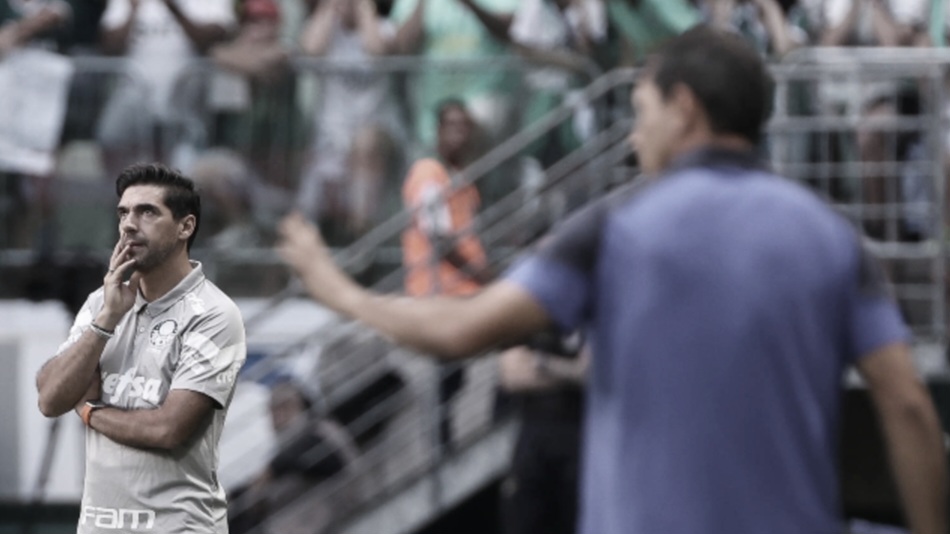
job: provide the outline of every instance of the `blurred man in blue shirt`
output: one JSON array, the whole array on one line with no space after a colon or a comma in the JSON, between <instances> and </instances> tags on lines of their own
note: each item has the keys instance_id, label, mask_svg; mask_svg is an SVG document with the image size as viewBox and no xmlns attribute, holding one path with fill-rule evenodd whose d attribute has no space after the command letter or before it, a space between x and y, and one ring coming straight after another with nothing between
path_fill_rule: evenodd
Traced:
<instances>
[{"instance_id":1,"label":"blurred man in blue shirt","mask_svg":"<svg viewBox=\"0 0 950 534\"><path fill-rule=\"evenodd\" d=\"M493 346L511 343L552 325L563 329L586 328L593 352L586 408L580 530L584 534L769 534L842 533L836 462L842 374L849 365L857 366L875 401L910 528L917 534L946 533L946 470L941 431L933 404L912 363L908 332L887 289L887 283L851 225L811 193L761 167L754 153L772 103L772 80L758 55L735 37L699 27L676 38L649 63L632 96L637 120L630 139L649 179L590 206L561 225L500 280L465 300L446 298L411 299L373 294L352 283L333 263L317 232L296 215L284 220L281 253L313 297L332 308L374 326L399 341L445 358L463 357Z\"/></svg>"}]
</instances>

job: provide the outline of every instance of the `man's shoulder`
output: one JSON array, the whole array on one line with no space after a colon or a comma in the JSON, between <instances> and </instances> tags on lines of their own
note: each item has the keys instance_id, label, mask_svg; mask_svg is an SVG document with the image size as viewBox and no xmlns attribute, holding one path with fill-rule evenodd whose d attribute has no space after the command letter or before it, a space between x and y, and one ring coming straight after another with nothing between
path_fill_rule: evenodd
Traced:
<instances>
[{"instance_id":1,"label":"man's shoulder","mask_svg":"<svg viewBox=\"0 0 950 534\"><path fill-rule=\"evenodd\" d=\"M677 169L656 180L658 186L657 191L669 190L674 191L687 190L701 194L706 189L715 189L726 195L742 196L747 195L765 195L814 206L824 206L830 208L819 196L802 184L766 168L736 168L709 166L697 166ZM742 186L724 189L720 186L729 183L734 183Z\"/></svg>"},{"instance_id":2,"label":"man's shoulder","mask_svg":"<svg viewBox=\"0 0 950 534\"><path fill-rule=\"evenodd\" d=\"M201 335L196 339L204 339L204 335L221 347L237 344L242 344L246 342L246 333L243 316L237 304L223 291L210 281L206 279L192 291L186 294L182 300L181 319L191 326L187 328Z\"/></svg>"},{"instance_id":3,"label":"man's shoulder","mask_svg":"<svg viewBox=\"0 0 950 534\"><path fill-rule=\"evenodd\" d=\"M735 227L737 231L756 231L762 223L772 230L790 236L794 235L807 236L811 239L823 236L836 242L850 245L856 238L856 229L846 216L836 209L832 201L800 182L783 176L768 169L744 169L740 171L704 168L700 167L680 171L664 179L664 188L657 188L659 194L651 214L671 214L672 218L687 210L708 215L721 213L725 210L742 209L744 226Z\"/></svg>"},{"instance_id":4,"label":"man's shoulder","mask_svg":"<svg viewBox=\"0 0 950 534\"><path fill-rule=\"evenodd\" d=\"M190 311L196 315L203 315L207 314L222 315L234 320L241 321L241 313L239 308L232 298L210 280L205 278L200 285L192 291L185 295L184 300Z\"/></svg>"},{"instance_id":5,"label":"man's shoulder","mask_svg":"<svg viewBox=\"0 0 950 534\"><path fill-rule=\"evenodd\" d=\"M574 225L581 224L592 226L600 226L604 224L609 216L617 212L621 212L634 207L642 199L648 197L650 192L655 189L659 182L657 178L641 175L635 179L612 190L602 197L586 205L569 218L574 220Z\"/></svg>"},{"instance_id":6,"label":"man's shoulder","mask_svg":"<svg viewBox=\"0 0 950 534\"><path fill-rule=\"evenodd\" d=\"M617 210L622 210L653 186L653 180L641 176L632 182L623 185L581 208L555 227L553 231L540 239L535 248L540 255L559 259L571 263L580 262L587 267L596 255L599 245L601 232L609 216Z\"/></svg>"},{"instance_id":7,"label":"man's shoulder","mask_svg":"<svg viewBox=\"0 0 950 534\"><path fill-rule=\"evenodd\" d=\"M628 183L624 184L609 192L600 202L603 210L608 210L622 207L631 200L638 198L653 188L656 184L657 180L646 175L642 175Z\"/></svg>"}]
</instances>

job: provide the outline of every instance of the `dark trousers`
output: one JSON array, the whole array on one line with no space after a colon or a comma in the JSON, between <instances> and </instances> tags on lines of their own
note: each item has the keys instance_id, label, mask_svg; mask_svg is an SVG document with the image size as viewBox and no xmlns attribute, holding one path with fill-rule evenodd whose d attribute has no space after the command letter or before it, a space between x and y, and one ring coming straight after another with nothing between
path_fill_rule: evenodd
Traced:
<instances>
[{"instance_id":1,"label":"dark trousers","mask_svg":"<svg viewBox=\"0 0 950 534\"><path fill-rule=\"evenodd\" d=\"M502 487L502 519L505 534L574 534L577 520L579 473L580 421L558 421L525 419L516 444L510 473Z\"/></svg>"}]
</instances>

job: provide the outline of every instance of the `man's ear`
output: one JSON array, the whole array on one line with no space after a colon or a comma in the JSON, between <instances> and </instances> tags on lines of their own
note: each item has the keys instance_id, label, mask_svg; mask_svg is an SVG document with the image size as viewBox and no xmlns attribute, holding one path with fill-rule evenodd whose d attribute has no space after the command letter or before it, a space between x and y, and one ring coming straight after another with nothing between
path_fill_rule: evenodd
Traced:
<instances>
[{"instance_id":1,"label":"man's ear","mask_svg":"<svg viewBox=\"0 0 950 534\"><path fill-rule=\"evenodd\" d=\"M196 227L196 218L192 213L182 218L180 222L179 239L187 241L195 231Z\"/></svg>"},{"instance_id":2,"label":"man's ear","mask_svg":"<svg viewBox=\"0 0 950 534\"><path fill-rule=\"evenodd\" d=\"M692 130L698 128L708 129L708 120L705 112L694 91L685 84L681 83L676 83L671 88L668 102L675 108L687 130Z\"/></svg>"}]
</instances>

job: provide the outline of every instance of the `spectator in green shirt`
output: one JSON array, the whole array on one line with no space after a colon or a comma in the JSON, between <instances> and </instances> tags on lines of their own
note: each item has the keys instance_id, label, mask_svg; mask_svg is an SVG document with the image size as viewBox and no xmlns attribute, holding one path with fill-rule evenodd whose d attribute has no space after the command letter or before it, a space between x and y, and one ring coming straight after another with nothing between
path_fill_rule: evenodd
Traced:
<instances>
[{"instance_id":1,"label":"spectator in green shirt","mask_svg":"<svg viewBox=\"0 0 950 534\"><path fill-rule=\"evenodd\" d=\"M508 54L508 49L502 41L493 37L491 32L479 21L485 13L510 16L518 5L518 0L481 0L466 2L459 0L396 0L390 17L399 27L396 38L396 51L400 54L417 54L426 59L456 59L461 60L500 57ZM452 72L429 69L410 79L410 103L418 144L422 146L431 146L435 143L434 114L437 104L449 96L457 96L462 98L478 123L491 136L496 138L505 131L510 113L511 102L505 96L510 93L512 77L503 71L482 68Z\"/></svg>"}]
</instances>

